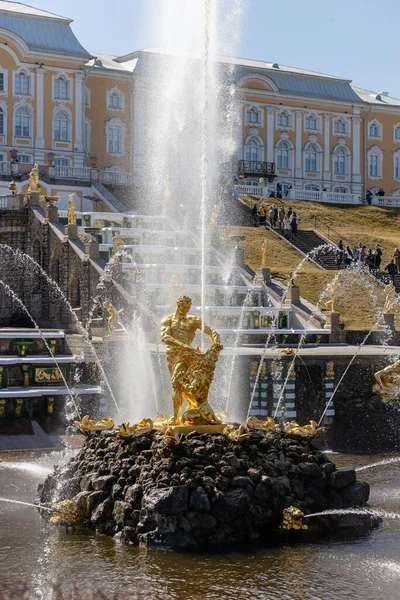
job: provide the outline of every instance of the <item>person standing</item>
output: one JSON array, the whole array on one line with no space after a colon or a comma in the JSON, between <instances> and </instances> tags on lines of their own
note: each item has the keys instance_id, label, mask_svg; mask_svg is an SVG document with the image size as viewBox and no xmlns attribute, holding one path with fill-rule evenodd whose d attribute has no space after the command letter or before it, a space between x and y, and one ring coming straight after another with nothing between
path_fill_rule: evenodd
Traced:
<instances>
[{"instance_id":1,"label":"person standing","mask_svg":"<svg viewBox=\"0 0 400 600\"><path fill-rule=\"evenodd\" d=\"M287 214L287 216L290 220L293 211L292 208L293 207L289 207Z\"/></svg>"},{"instance_id":2,"label":"person standing","mask_svg":"<svg viewBox=\"0 0 400 600\"><path fill-rule=\"evenodd\" d=\"M394 253L393 256L394 261L397 268L397 271L400 272L400 252L399 248L396 248Z\"/></svg>"},{"instance_id":3,"label":"person standing","mask_svg":"<svg viewBox=\"0 0 400 600\"><path fill-rule=\"evenodd\" d=\"M349 246L347 244L344 255L344 259L346 267L348 267L350 266L353 259L353 254Z\"/></svg>"},{"instance_id":4,"label":"person standing","mask_svg":"<svg viewBox=\"0 0 400 600\"><path fill-rule=\"evenodd\" d=\"M375 268L378 272L380 269L380 267L382 258L382 251L380 248L379 244L376 244L376 246L373 255L374 253L374 260Z\"/></svg>"},{"instance_id":5,"label":"person standing","mask_svg":"<svg viewBox=\"0 0 400 600\"><path fill-rule=\"evenodd\" d=\"M274 212L272 206L271 208L268 215L269 219L270 227L272 230L274 227Z\"/></svg>"},{"instance_id":6,"label":"person standing","mask_svg":"<svg viewBox=\"0 0 400 600\"><path fill-rule=\"evenodd\" d=\"M369 248L366 257L366 266L370 269L368 270L373 271L375 267L375 258L374 256L371 248Z\"/></svg>"},{"instance_id":7,"label":"person standing","mask_svg":"<svg viewBox=\"0 0 400 600\"><path fill-rule=\"evenodd\" d=\"M339 268L341 265L343 260L344 252L344 248L342 240L340 240L337 247L337 267Z\"/></svg>"},{"instance_id":8,"label":"person standing","mask_svg":"<svg viewBox=\"0 0 400 600\"><path fill-rule=\"evenodd\" d=\"M385 266L384 270L388 272L389 279L391 280L394 285L395 283L395 276L398 272L397 268L394 262L394 259L391 259L391 262Z\"/></svg>"},{"instance_id":9,"label":"person standing","mask_svg":"<svg viewBox=\"0 0 400 600\"><path fill-rule=\"evenodd\" d=\"M297 236L298 232L298 218L296 212L297 211L293 211L290 220L292 236L295 237Z\"/></svg>"},{"instance_id":10,"label":"person standing","mask_svg":"<svg viewBox=\"0 0 400 600\"><path fill-rule=\"evenodd\" d=\"M258 208L258 213L260 226L265 226L266 220L266 213L265 209L263 205L260 205L259 210Z\"/></svg>"},{"instance_id":11,"label":"person standing","mask_svg":"<svg viewBox=\"0 0 400 600\"><path fill-rule=\"evenodd\" d=\"M283 208L284 207L280 207L278 212L279 228L279 229L283 229L283 225L285 216L285 212Z\"/></svg>"},{"instance_id":12,"label":"person standing","mask_svg":"<svg viewBox=\"0 0 400 600\"><path fill-rule=\"evenodd\" d=\"M291 225L290 218L286 215L284 218L283 222L284 236L286 239L290 239L291 237Z\"/></svg>"},{"instance_id":13,"label":"person standing","mask_svg":"<svg viewBox=\"0 0 400 600\"><path fill-rule=\"evenodd\" d=\"M274 227L276 230L277 226L278 216L279 214L278 209L274 203L273 207L273 211L274 215L273 214Z\"/></svg>"},{"instance_id":14,"label":"person standing","mask_svg":"<svg viewBox=\"0 0 400 600\"><path fill-rule=\"evenodd\" d=\"M360 251L359 254L359 265L361 266L365 265L366 261L367 254L366 251L366 246L362 246Z\"/></svg>"},{"instance_id":15,"label":"person standing","mask_svg":"<svg viewBox=\"0 0 400 600\"><path fill-rule=\"evenodd\" d=\"M256 203L255 203L252 208L251 210L253 225L255 227L259 226L258 225L258 211Z\"/></svg>"}]
</instances>

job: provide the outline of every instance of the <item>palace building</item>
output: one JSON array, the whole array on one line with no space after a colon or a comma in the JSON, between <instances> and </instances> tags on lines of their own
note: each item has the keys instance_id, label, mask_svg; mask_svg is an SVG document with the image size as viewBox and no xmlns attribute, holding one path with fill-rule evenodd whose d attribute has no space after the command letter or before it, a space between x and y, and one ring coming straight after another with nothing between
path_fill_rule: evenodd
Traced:
<instances>
[{"instance_id":1,"label":"palace building","mask_svg":"<svg viewBox=\"0 0 400 600\"><path fill-rule=\"evenodd\" d=\"M25 191L26 175L35 163L39 164L42 185L46 194L62 196L64 206L72 185L80 200L79 210L123 210L123 206L112 192L113 188L134 185L141 176L143 148L146 132L146 86L142 84L147 70L158 53L141 50L123 57L108 56L87 51L74 35L69 19L16 2L0 0L0 178L0 186L4 194L11 177L17 180L19 191ZM324 192L353 195L364 198L366 191L384 189L386 196L400 196L400 101L383 92L376 93L353 87L350 80L260 61L236 59L224 59L233 69L237 103L242 116L238 133L238 148L233 167L233 175L244 178L246 185L256 185L261 177L270 191L292 192L292 196L307 199L307 193Z\"/></svg>"}]
</instances>

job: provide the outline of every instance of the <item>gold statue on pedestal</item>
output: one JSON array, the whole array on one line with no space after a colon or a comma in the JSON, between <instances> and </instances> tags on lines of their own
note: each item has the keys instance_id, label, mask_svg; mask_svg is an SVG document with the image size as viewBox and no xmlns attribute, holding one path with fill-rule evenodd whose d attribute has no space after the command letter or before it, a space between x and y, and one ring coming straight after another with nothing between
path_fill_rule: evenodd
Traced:
<instances>
[{"instance_id":1,"label":"gold statue on pedestal","mask_svg":"<svg viewBox=\"0 0 400 600\"><path fill-rule=\"evenodd\" d=\"M121 261L120 257L121 249L122 244L123 246L123 241L120 236L120 234L117 230L114 235L113 240L113 252L114 264L116 263L120 263Z\"/></svg>"},{"instance_id":2,"label":"gold statue on pedestal","mask_svg":"<svg viewBox=\"0 0 400 600\"><path fill-rule=\"evenodd\" d=\"M39 184L39 166L35 162L34 166L29 175L29 181L28 192L39 192L41 191L41 187Z\"/></svg>"},{"instance_id":3,"label":"gold statue on pedestal","mask_svg":"<svg viewBox=\"0 0 400 600\"><path fill-rule=\"evenodd\" d=\"M74 193L73 193L69 195L68 200L68 210L67 214L68 220L68 225L75 225L76 223L76 216L75 212L77 208L75 203L74 202Z\"/></svg>"},{"instance_id":4,"label":"gold statue on pedestal","mask_svg":"<svg viewBox=\"0 0 400 600\"><path fill-rule=\"evenodd\" d=\"M200 317L188 315L192 302L191 298L184 296L178 297L176 312L162 319L161 326L161 338L167 347L166 353L173 391L173 416L171 420L171 425L185 425L192 426L222 424L208 403L208 394L219 355L223 348L218 333L206 324L203 331L210 337L213 345L204 353L197 348L191 346L197 330L201 329L202 325ZM185 399L189 406L181 417L181 413Z\"/></svg>"},{"instance_id":5,"label":"gold statue on pedestal","mask_svg":"<svg viewBox=\"0 0 400 600\"><path fill-rule=\"evenodd\" d=\"M394 400L400 400L400 360L397 360L396 362L375 373L376 384L373 389L373 391L379 394L384 402L388 402Z\"/></svg>"},{"instance_id":6,"label":"gold statue on pedestal","mask_svg":"<svg viewBox=\"0 0 400 600\"><path fill-rule=\"evenodd\" d=\"M391 281L384 287L385 301L383 309L383 313L389 313L389 312L393 313L394 311L394 305L397 298L397 295L395 287L392 281Z\"/></svg>"},{"instance_id":7,"label":"gold statue on pedestal","mask_svg":"<svg viewBox=\"0 0 400 600\"><path fill-rule=\"evenodd\" d=\"M107 325L110 337L114 334L116 325L119 325L122 330L127 333L127 330L124 325L121 319L120 315L123 311L123 309L119 310L112 305L111 303L105 302L103 305L109 314L107 318Z\"/></svg>"}]
</instances>

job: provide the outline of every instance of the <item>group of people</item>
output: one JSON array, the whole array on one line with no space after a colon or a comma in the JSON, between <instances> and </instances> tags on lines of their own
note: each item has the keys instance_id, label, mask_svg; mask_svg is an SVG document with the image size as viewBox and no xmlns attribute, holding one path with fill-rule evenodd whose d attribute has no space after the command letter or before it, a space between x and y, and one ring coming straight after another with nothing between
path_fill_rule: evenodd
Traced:
<instances>
[{"instance_id":1,"label":"group of people","mask_svg":"<svg viewBox=\"0 0 400 600\"><path fill-rule=\"evenodd\" d=\"M371 271L376 273L381 271L382 254L382 250L377 243L373 251L370 247L367 252L367 247L360 242L360 243L352 249L351 249L349 245L344 246L343 242L341 239L337 246L337 264L338 268L344 264L347 268L352 265L361 267L364 266ZM394 282L396 273L400 273L400 249L396 248L391 261L384 267L383 271L387 272L390 281Z\"/></svg>"},{"instance_id":2,"label":"group of people","mask_svg":"<svg viewBox=\"0 0 400 600\"><path fill-rule=\"evenodd\" d=\"M252 209L253 226L257 227L258 226L270 227L272 229L282 230L285 238L289 239L297 236L299 219L297 213L290 206L286 213L283 206L278 207L273 203L269 210L262 202L258 208L255 203Z\"/></svg>"}]
</instances>

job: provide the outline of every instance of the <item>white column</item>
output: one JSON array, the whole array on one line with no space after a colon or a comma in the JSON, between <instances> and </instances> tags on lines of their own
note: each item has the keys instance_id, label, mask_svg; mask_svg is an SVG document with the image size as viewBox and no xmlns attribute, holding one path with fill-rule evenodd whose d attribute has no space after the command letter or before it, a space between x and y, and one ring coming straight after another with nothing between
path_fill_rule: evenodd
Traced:
<instances>
[{"instance_id":1,"label":"white column","mask_svg":"<svg viewBox=\"0 0 400 600\"><path fill-rule=\"evenodd\" d=\"M236 101L234 105L234 109L236 114L237 124L237 131L236 146L237 144L236 153L236 164L234 167L234 172L237 172L238 166L238 161L239 161L244 159L243 152L244 141L243 138L243 130L244 110L243 105L241 101Z\"/></svg>"},{"instance_id":2,"label":"white column","mask_svg":"<svg viewBox=\"0 0 400 600\"><path fill-rule=\"evenodd\" d=\"M45 148L44 131L44 76L46 70L42 67L38 67L36 70L36 119L35 160L40 164L44 164L44 152L39 150Z\"/></svg>"},{"instance_id":3,"label":"white column","mask_svg":"<svg viewBox=\"0 0 400 600\"><path fill-rule=\"evenodd\" d=\"M362 119L358 116L353 116L353 162L352 167L353 183L361 183L360 160L360 141L361 128L360 127Z\"/></svg>"},{"instance_id":4,"label":"white column","mask_svg":"<svg viewBox=\"0 0 400 600\"><path fill-rule=\"evenodd\" d=\"M82 71L75 73L75 130L74 153L81 153L80 157L75 156L75 167L80 165L76 163L84 162L84 111L84 87L85 75Z\"/></svg>"},{"instance_id":5,"label":"white column","mask_svg":"<svg viewBox=\"0 0 400 600\"><path fill-rule=\"evenodd\" d=\"M267 107L267 146L266 161L274 163L274 133L275 129L274 116L276 111L276 107Z\"/></svg>"},{"instance_id":6,"label":"white column","mask_svg":"<svg viewBox=\"0 0 400 600\"><path fill-rule=\"evenodd\" d=\"M328 114L324 114L324 156L323 179L325 181L331 181L331 163L330 142L330 130L331 116L333 115Z\"/></svg>"},{"instance_id":7,"label":"white column","mask_svg":"<svg viewBox=\"0 0 400 600\"><path fill-rule=\"evenodd\" d=\"M295 118L296 122L295 129L296 134L295 149L295 179L302 179L303 175L302 162L302 135L303 129L302 125L303 111L296 110L295 113Z\"/></svg>"}]
</instances>

